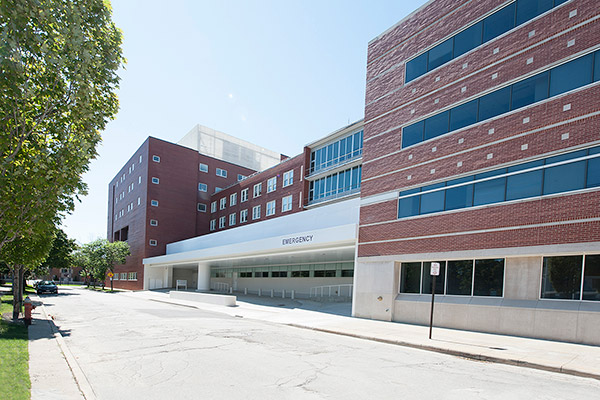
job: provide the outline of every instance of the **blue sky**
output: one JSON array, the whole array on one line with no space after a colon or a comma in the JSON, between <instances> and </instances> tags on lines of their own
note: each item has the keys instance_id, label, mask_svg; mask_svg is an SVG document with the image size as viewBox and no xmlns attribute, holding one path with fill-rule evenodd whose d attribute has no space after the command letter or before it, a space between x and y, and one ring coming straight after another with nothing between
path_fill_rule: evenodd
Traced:
<instances>
[{"instance_id":1,"label":"blue sky","mask_svg":"<svg viewBox=\"0 0 600 400\"><path fill-rule=\"evenodd\" d=\"M68 235L82 244L106 235L108 183L148 136L176 142L198 123L290 156L300 153L304 145L363 117L364 108L367 43L426 2L424 1L357 0L345 1L330 0L228 1L222 0L154 1L112 0L113 19L124 35L123 50L128 63L120 75L122 79L119 91L120 111L104 132L98 158L91 163L90 170L84 177L89 186L89 193L62 225Z\"/></svg>"}]
</instances>

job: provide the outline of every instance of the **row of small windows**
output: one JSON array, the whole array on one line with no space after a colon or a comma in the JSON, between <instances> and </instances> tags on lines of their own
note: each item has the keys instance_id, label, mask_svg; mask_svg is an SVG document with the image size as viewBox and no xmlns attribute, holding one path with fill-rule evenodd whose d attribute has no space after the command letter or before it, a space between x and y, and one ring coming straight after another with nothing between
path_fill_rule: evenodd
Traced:
<instances>
[{"instance_id":1,"label":"row of small windows","mask_svg":"<svg viewBox=\"0 0 600 400\"><path fill-rule=\"evenodd\" d=\"M215 270L211 270L211 277L216 278L232 278L233 273L237 273L239 278L285 278L289 277L296 278L311 278L334 277L353 277L354 268L354 264L350 262L344 263L312 264L305 265L283 266L260 267L254 268L246 268L228 269L223 271Z\"/></svg>"},{"instance_id":2,"label":"row of small windows","mask_svg":"<svg viewBox=\"0 0 600 400\"><path fill-rule=\"evenodd\" d=\"M592 148L576 151L504 168L400 192L398 211L399 218L502 202L576 190L600 186L600 146Z\"/></svg>"},{"instance_id":3,"label":"row of small windows","mask_svg":"<svg viewBox=\"0 0 600 400\"><path fill-rule=\"evenodd\" d=\"M128 272L125 272L121 273L115 273L112 279L114 281L125 281L129 280L136 281L137 279L137 272L132 272L126 273Z\"/></svg>"},{"instance_id":4,"label":"row of small windows","mask_svg":"<svg viewBox=\"0 0 600 400\"><path fill-rule=\"evenodd\" d=\"M119 200L125 199L126 193L125 191L122 191L115 200L115 204L117 204ZM134 182L133 182L129 185L128 186L127 193L129 193L133 191L135 186ZM138 178L138 185L141 185L142 178L140 175ZM118 187L118 183L120 182L117 182L115 188Z\"/></svg>"},{"instance_id":5,"label":"row of small windows","mask_svg":"<svg viewBox=\"0 0 600 400\"><path fill-rule=\"evenodd\" d=\"M504 259L486 259L472 260L437 261L440 265L439 275L436 279L435 294L471 296L479 296L502 297L503 293L504 273ZM400 293L427 294L432 294L432 278L430 274L431 262L411 262L401 264Z\"/></svg>"},{"instance_id":6,"label":"row of small windows","mask_svg":"<svg viewBox=\"0 0 600 400\"><path fill-rule=\"evenodd\" d=\"M361 183L362 165L338 172L310 182L309 189L309 202L322 201L353 193L360 189Z\"/></svg>"},{"instance_id":7,"label":"row of small windows","mask_svg":"<svg viewBox=\"0 0 600 400\"><path fill-rule=\"evenodd\" d=\"M283 197L281 201L281 213L293 210L292 209L292 195L289 196ZM265 216L271 216L276 214L276 200L266 203L266 211ZM252 208L252 219L256 220L261 218L262 208L261 204ZM248 209L240 210L240 223L244 223L248 221ZM218 218L219 229L225 228L226 224L226 216L222 216ZM233 226L236 225L236 213L229 214L229 226ZM210 231L215 231L217 224L217 219L210 220ZM214 201L211 205L211 212L216 212L216 204ZM198 202L199 209L197 211L201 211L199 206L203 206L205 212L207 206Z\"/></svg>"},{"instance_id":8,"label":"row of small windows","mask_svg":"<svg viewBox=\"0 0 600 400\"><path fill-rule=\"evenodd\" d=\"M496 116L546 99L600 80L600 50L594 53L588 54L521 81L427 118L423 120L404 127L402 131L402 148L416 144Z\"/></svg>"},{"instance_id":9,"label":"row of small windows","mask_svg":"<svg viewBox=\"0 0 600 400\"><path fill-rule=\"evenodd\" d=\"M125 211L125 209L121 209L119 212L115 213L114 220L115 221L124 216L126 211L127 212L130 212L134 210L134 202L132 202L127 205L127 210ZM140 206L141 204L141 199L139 196L137 199L137 205ZM115 203L116 205L116 200Z\"/></svg>"},{"instance_id":10,"label":"row of small windows","mask_svg":"<svg viewBox=\"0 0 600 400\"><path fill-rule=\"evenodd\" d=\"M311 152L310 173L316 172L320 170L329 168L348 160L356 158L362 155L363 143L363 130L355 133L319 149L315 150Z\"/></svg>"},{"instance_id":11,"label":"row of small windows","mask_svg":"<svg viewBox=\"0 0 600 400\"><path fill-rule=\"evenodd\" d=\"M424 53L406 63L405 83L407 83L428 72L454 59L508 31L563 3L568 0L518 0L497 11L453 36Z\"/></svg>"}]
</instances>

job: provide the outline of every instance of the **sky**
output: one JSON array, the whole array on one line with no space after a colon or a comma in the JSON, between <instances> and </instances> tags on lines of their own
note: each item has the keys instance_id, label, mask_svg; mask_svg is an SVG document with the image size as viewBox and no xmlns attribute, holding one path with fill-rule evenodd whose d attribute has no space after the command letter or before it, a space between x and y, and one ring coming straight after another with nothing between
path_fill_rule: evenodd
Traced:
<instances>
[{"instance_id":1,"label":"sky","mask_svg":"<svg viewBox=\"0 0 600 400\"><path fill-rule=\"evenodd\" d=\"M303 146L364 117L366 63L368 42L424 4L425 0L244 0L184 0L158 1L112 0L113 20L123 33L123 51L128 63L119 73L121 80L118 92L120 110L102 134L103 142L83 179L88 185L88 193L64 221L62 227L69 237L81 244L106 236L108 184L148 135L176 143L198 123L277 152L293 156L302 152Z\"/></svg>"}]
</instances>

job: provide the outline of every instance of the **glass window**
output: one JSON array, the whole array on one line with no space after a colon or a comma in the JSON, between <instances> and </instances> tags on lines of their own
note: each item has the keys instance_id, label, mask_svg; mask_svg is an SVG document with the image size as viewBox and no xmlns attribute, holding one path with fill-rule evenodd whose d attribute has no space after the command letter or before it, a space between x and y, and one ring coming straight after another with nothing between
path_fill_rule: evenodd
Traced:
<instances>
[{"instance_id":1,"label":"glass window","mask_svg":"<svg viewBox=\"0 0 600 400\"><path fill-rule=\"evenodd\" d=\"M430 274L431 262L423 262L422 281L422 294L432 294L432 277ZM445 261L437 261L440 265L440 275L436 279L436 283L435 294L444 294L445 280Z\"/></svg>"},{"instance_id":2,"label":"glass window","mask_svg":"<svg viewBox=\"0 0 600 400\"><path fill-rule=\"evenodd\" d=\"M600 51L597 51L593 54L595 54L594 71L593 76L594 74L594 80L595 82L600 81Z\"/></svg>"},{"instance_id":3,"label":"glass window","mask_svg":"<svg viewBox=\"0 0 600 400\"><path fill-rule=\"evenodd\" d=\"M550 81L550 96L554 96L582 86L583 86L592 82L592 72L593 54L590 54L556 67L551 70Z\"/></svg>"},{"instance_id":4,"label":"glass window","mask_svg":"<svg viewBox=\"0 0 600 400\"><path fill-rule=\"evenodd\" d=\"M414 196L412 197L404 198L399 200L399 207L398 216L399 218L417 215L419 215L420 196ZM400 191L400 196L417 193L421 190L419 188L401 192Z\"/></svg>"},{"instance_id":5,"label":"glass window","mask_svg":"<svg viewBox=\"0 0 600 400\"><path fill-rule=\"evenodd\" d=\"M473 260L462 260L458 261L448 261L447 281L446 294L449 295L465 295L470 296L472 291L473 265Z\"/></svg>"},{"instance_id":6,"label":"glass window","mask_svg":"<svg viewBox=\"0 0 600 400\"><path fill-rule=\"evenodd\" d=\"M476 183L474 189L474 200L473 204L476 206L478 205L489 204L504 201L505 193L506 177L495 179L482 182ZM475 175L476 180L493 176L505 173L507 169L503 168L503 169L492 171L485 173Z\"/></svg>"},{"instance_id":7,"label":"glass window","mask_svg":"<svg viewBox=\"0 0 600 400\"><path fill-rule=\"evenodd\" d=\"M423 214L437 212L444 210L444 190L440 190L435 192L424 194L421 195L420 213ZM444 187L444 183L439 183L422 188L422 192L423 191Z\"/></svg>"},{"instance_id":8,"label":"glass window","mask_svg":"<svg viewBox=\"0 0 600 400\"><path fill-rule=\"evenodd\" d=\"M248 188L241 190L241 196L240 194L241 200L241 202L244 202L248 200Z\"/></svg>"},{"instance_id":9,"label":"glass window","mask_svg":"<svg viewBox=\"0 0 600 400\"><path fill-rule=\"evenodd\" d=\"M248 210L247 209L243 209L245 210L240 211L240 223L243 223L247 221L248 214Z\"/></svg>"},{"instance_id":10,"label":"glass window","mask_svg":"<svg viewBox=\"0 0 600 400\"><path fill-rule=\"evenodd\" d=\"M565 299L580 300L580 294L582 267L583 256L559 256L557 257L544 257L543 264L541 298L558 299Z\"/></svg>"},{"instance_id":11,"label":"glass window","mask_svg":"<svg viewBox=\"0 0 600 400\"><path fill-rule=\"evenodd\" d=\"M402 263L401 266L402 271L401 275L400 292L403 293L420 293L421 267L421 262L414 262L412 263Z\"/></svg>"},{"instance_id":12,"label":"glass window","mask_svg":"<svg viewBox=\"0 0 600 400\"><path fill-rule=\"evenodd\" d=\"M445 209L450 210L462 208L467 207L471 207L473 199L473 185L466 185L448 189L446 189L445 202ZM447 186L453 185L470 181L473 181L474 177L472 176L463 178L457 179L447 182Z\"/></svg>"},{"instance_id":13,"label":"glass window","mask_svg":"<svg viewBox=\"0 0 600 400\"><path fill-rule=\"evenodd\" d=\"M199 171L204 172L208 172L208 165L201 163L199 165Z\"/></svg>"},{"instance_id":14,"label":"glass window","mask_svg":"<svg viewBox=\"0 0 600 400\"><path fill-rule=\"evenodd\" d=\"M484 19L483 24L483 42L486 42L512 29L515 25L515 4L514 2Z\"/></svg>"},{"instance_id":15,"label":"glass window","mask_svg":"<svg viewBox=\"0 0 600 400\"><path fill-rule=\"evenodd\" d=\"M267 193L272 192L276 190L277 182L277 177L274 177L267 180Z\"/></svg>"},{"instance_id":16,"label":"glass window","mask_svg":"<svg viewBox=\"0 0 600 400\"><path fill-rule=\"evenodd\" d=\"M276 201L275 200L267 203L266 210L266 216L270 216L275 214L276 205Z\"/></svg>"},{"instance_id":17,"label":"glass window","mask_svg":"<svg viewBox=\"0 0 600 400\"><path fill-rule=\"evenodd\" d=\"M508 112L510 108L510 86L502 89L497 90L482 97L479 100L478 120L481 121L491 118L500 114Z\"/></svg>"},{"instance_id":18,"label":"glass window","mask_svg":"<svg viewBox=\"0 0 600 400\"><path fill-rule=\"evenodd\" d=\"M481 21L476 24L466 29L459 33L455 36L454 45L454 57L457 57L465 53L478 46L482 43L482 36L483 22Z\"/></svg>"},{"instance_id":19,"label":"glass window","mask_svg":"<svg viewBox=\"0 0 600 400\"><path fill-rule=\"evenodd\" d=\"M512 86L511 109L516 109L542 100L548 97L548 89L549 71L536 75L523 81L516 83Z\"/></svg>"},{"instance_id":20,"label":"glass window","mask_svg":"<svg viewBox=\"0 0 600 400\"><path fill-rule=\"evenodd\" d=\"M197 203L197 211L202 212L206 212L207 210L207 205L202 203Z\"/></svg>"},{"instance_id":21,"label":"glass window","mask_svg":"<svg viewBox=\"0 0 600 400\"><path fill-rule=\"evenodd\" d=\"M473 124L477 122L478 101L474 100L456 107L450 110L450 131L456 130L469 125Z\"/></svg>"},{"instance_id":22,"label":"glass window","mask_svg":"<svg viewBox=\"0 0 600 400\"><path fill-rule=\"evenodd\" d=\"M494 296L501 297L503 293L504 263L504 259L489 259L485 260L475 260L474 281L473 296Z\"/></svg>"},{"instance_id":23,"label":"glass window","mask_svg":"<svg viewBox=\"0 0 600 400\"><path fill-rule=\"evenodd\" d=\"M416 123L405 127L404 127L402 131L402 146L403 148L423 141L424 121L420 121Z\"/></svg>"},{"instance_id":24,"label":"glass window","mask_svg":"<svg viewBox=\"0 0 600 400\"><path fill-rule=\"evenodd\" d=\"M553 7L553 0L517 0L516 20L516 24L519 25L549 10Z\"/></svg>"},{"instance_id":25,"label":"glass window","mask_svg":"<svg viewBox=\"0 0 600 400\"><path fill-rule=\"evenodd\" d=\"M440 44L429 50L428 63L428 70L430 71L437 67L450 61L453 57L453 47L454 37L448 39Z\"/></svg>"},{"instance_id":26,"label":"glass window","mask_svg":"<svg viewBox=\"0 0 600 400\"><path fill-rule=\"evenodd\" d=\"M207 184L201 183L199 183L198 186L198 190L203 192L207 192Z\"/></svg>"},{"instance_id":27,"label":"glass window","mask_svg":"<svg viewBox=\"0 0 600 400\"><path fill-rule=\"evenodd\" d=\"M587 174L586 187L595 187L600 186L600 156L599 158L589 159L587 167ZM589 149L589 155L596 154L600 154L600 147Z\"/></svg>"},{"instance_id":28,"label":"glass window","mask_svg":"<svg viewBox=\"0 0 600 400\"><path fill-rule=\"evenodd\" d=\"M408 82L416 78L417 77L422 75L427 72L427 61L428 53L426 52L417 57L410 61L406 65L406 77L405 81Z\"/></svg>"},{"instance_id":29,"label":"glass window","mask_svg":"<svg viewBox=\"0 0 600 400\"><path fill-rule=\"evenodd\" d=\"M584 274L583 291L583 300L600 301L600 255L586 255L585 258Z\"/></svg>"},{"instance_id":30,"label":"glass window","mask_svg":"<svg viewBox=\"0 0 600 400\"><path fill-rule=\"evenodd\" d=\"M449 122L449 111L446 111L428 118L425 121L424 139L426 140L432 138L433 138L448 132Z\"/></svg>"},{"instance_id":31,"label":"glass window","mask_svg":"<svg viewBox=\"0 0 600 400\"><path fill-rule=\"evenodd\" d=\"M544 175L544 194L550 194L585 188L586 161L580 161L578 162L547 168ZM548 164L551 160L550 158L546 160ZM551 158L555 159L556 157Z\"/></svg>"},{"instance_id":32,"label":"glass window","mask_svg":"<svg viewBox=\"0 0 600 400\"><path fill-rule=\"evenodd\" d=\"M227 177L227 170L219 168L216 168L216 175L219 176L223 177Z\"/></svg>"},{"instance_id":33,"label":"glass window","mask_svg":"<svg viewBox=\"0 0 600 400\"><path fill-rule=\"evenodd\" d=\"M543 170L538 170L511 176L507 177L506 200L512 200L538 196L542 195ZM513 172L527 169L543 165L544 160L540 160L508 168L508 172Z\"/></svg>"}]
</instances>

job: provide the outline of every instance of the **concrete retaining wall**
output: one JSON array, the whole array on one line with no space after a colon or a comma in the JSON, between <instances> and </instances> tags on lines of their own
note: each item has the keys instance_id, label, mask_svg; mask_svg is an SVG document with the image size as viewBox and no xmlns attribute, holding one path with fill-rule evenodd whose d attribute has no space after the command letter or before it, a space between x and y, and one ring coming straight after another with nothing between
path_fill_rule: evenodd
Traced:
<instances>
[{"instance_id":1,"label":"concrete retaining wall","mask_svg":"<svg viewBox=\"0 0 600 400\"><path fill-rule=\"evenodd\" d=\"M204 293L193 292L179 291L170 291L170 298L183 300L200 302L220 305L229 306L236 306L236 296Z\"/></svg>"}]
</instances>

